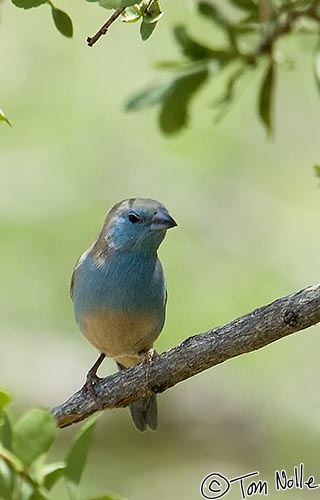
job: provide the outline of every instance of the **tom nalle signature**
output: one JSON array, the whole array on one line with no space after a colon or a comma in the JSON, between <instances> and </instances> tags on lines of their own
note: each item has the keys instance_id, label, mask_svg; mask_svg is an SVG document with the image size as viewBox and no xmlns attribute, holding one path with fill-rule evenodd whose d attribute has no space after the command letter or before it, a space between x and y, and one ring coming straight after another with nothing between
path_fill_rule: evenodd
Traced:
<instances>
[{"instance_id":1,"label":"tom nalle signature","mask_svg":"<svg viewBox=\"0 0 320 500\"><path fill-rule=\"evenodd\" d=\"M273 481L258 479L260 472L256 471L252 472L230 479L218 472L213 472L207 475L202 481L200 488L201 497L211 500L222 498L227 496L231 489L238 489L240 499L245 500L256 495L263 495L268 496L271 490L279 492L296 489L301 490L312 490L320 488L320 484L317 483L314 476L305 474L305 467L302 462L299 466L295 466L291 472L287 472L285 469L279 470L275 470Z\"/></svg>"}]
</instances>

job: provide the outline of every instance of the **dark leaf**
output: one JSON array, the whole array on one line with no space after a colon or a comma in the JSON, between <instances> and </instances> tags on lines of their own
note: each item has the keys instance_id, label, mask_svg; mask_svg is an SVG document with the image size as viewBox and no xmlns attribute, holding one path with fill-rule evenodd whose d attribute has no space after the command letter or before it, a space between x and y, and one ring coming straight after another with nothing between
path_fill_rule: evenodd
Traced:
<instances>
[{"instance_id":1,"label":"dark leaf","mask_svg":"<svg viewBox=\"0 0 320 500\"><path fill-rule=\"evenodd\" d=\"M68 14L51 4L51 10L54 23L58 31L63 35L67 37L72 37L73 35L73 28L72 21Z\"/></svg>"},{"instance_id":2,"label":"dark leaf","mask_svg":"<svg viewBox=\"0 0 320 500\"><path fill-rule=\"evenodd\" d=\"M235 98L238 83L241 78L246 71L246 66L242 66L238 68L228 77L224 91L221 97L214 102L214 105L218 107L218 112L215 118L216 123L223 119L226 115L229 110L230 110Z\"/></svg>"},{"instance_id":3,"label":"dark leaf","mask_svg":"<svg viewBox=\"0 0 320 500\"><path fill-rule=\"evenodd\" d=\"M230 25L230 23L228 20L214 4L209 1L199 1L197 5L199 13L204 16L209 20L214 22L217 26L225 29L229 29Z\"/></svg>"},{"instance_id":4,"label":"dark leaf","mask_svg":"<svg viewBox=\"0 0 320 500\"><path fill-rule=\"evenodd\" d=\"M266 129L268 135L272 134L274 126L274 105L275 83L276 78L275 65L273 60L270 60L266 71L264 75L262 83L259 94L259 99L258 106L259 116Z\"/></svg>"},{"instance_id":5,"label":"dark leaf","mask_svg":"<svg viewBox=\"0 0 320 500\"><path fill-rule=\"evenodd\" d=\"M107 9L116 9L124 7L128 7L138 3L137 0L99 0L99 5Z\"/></svg>"},{"instance_id":6,"label":"dark leaf","mask_svg":"<svg viewBox=\"0 0 320 500\"><path fill-rule=\"evenodd\" d=\"M257 2L253 0L229 0L231 4L240 9L248 11L253 11L257 10Z\"/></svg>"},{"instance_id":7,"label":"dark leaf","mask_svg":"<svg viewBox=\"0 0 320 500\"><path fill-rule=\"evenodd\" d=\"M168 92L163 101L159 118L161 130L166 134L171 134L177 132L187 125L188 119L188 108L191 100L197 90L201 87L208 77L208 70L206 68L195 72L184 75L174 80L169 91Z\"/></svg>"},{"instance_id":8,"label":"dark leaf","mask_svg":"<svg viewBox=\"0 0 320 500\"><path fill-rule=\"evenodd\" d=\"M316 176L320 178L320 164L316 164L318 165L314 165L314 168Z\"/></svg>"},{"instance_id":9,"label":"dark leaf","mask_svg":"<svg viewBox=\"0 0 320 500\"><path fill-rule=\"evenodd\" d=\"M0 458L0 498L4 500L12 500L13 491L13 474L11 469L4 460Z\"/></svg>"},{"instance_id":10,"label":"dark leaf","mask_svg":"<svg viewBox=\"0 0 320 500\"><path fill-rule=\"evenodd\" d=\"M1 412L2 408L3 408L12 401L12 399L8 392L1 388L0 389L0 414L1 416ZM2 116L4 117L4 114L3 114L0 109L0 116ZM2 118L4 119L6 118Z\"/></svg>"},{"instance_id":11,"label":"dark leaf","mask_svg":"<svg viewBox=\"0 0 320 500\"><path fill-rule=\"evenodd\" d=\"M146 23L143 19L140 26L140 35L142 40L145 41L151 36L155 28L157 23Z\"/></svg>"},{"instance_id":12,"label":"dark leaf","mask_svg":"<svg viewBox=\"0 0 320 500\"><path fill-rule=\"evenodd\" d=\"M177 42L180 46L184 55L188 58L195 61L207 59L213 59L217 60L222 63L226 63L233 59L235 55L231 52L223 50L215 50L208 47L194 40L188 35L186 30L184 26L179 25L174 28L174 35Z\"/></svg>"},{"instance_id":13,"label":"dark leaf","mask_svg":"<svg viewBox=\"0 0 320 500\"><path fill-rule=\"evenodd\" d=\"M155 63L154 63L153 67L158 70L173 71L186 70L189 64L184 61L171 61L167 60L169 61L159 61Z\"/></svg>"},{"instance_id":14,"label":"dark leaf","mask_svg":"<svg viewBox=\"0 0 320 500\"><path fill-rule=\"evenodd\" d=\"M134 5L135 4L140 2L136 0L120 0L120 6L118 7L126 7Z\"/></svg>"},{"instance_id":15,"label":"dark leaf","mask_svg":"<svg viewBox=\"0 0 320 500\"><path fill-rule=\"evenodd\" d=\"M150 107L158 104L162 102L172 85L172 80L164 82L158 83L149 87L133 96L130 100L126 103L125 108L126 111L136 111Z\"/></svg>"},{"instance_id":16,"label":"dark leaf","mask_svg":"<svg viewBox=\"0 0 320 500\"><path fill-rule=\"evenodd\" d=\"M40 6L41 5L47 3L47 0L12 0L12 3L17 7L21 8L28 9Z\"/></svg>"},{"instance_id":17,"label":"dark leaf","mask_svg":"<svg viewBox=\"0 0 320 500\"><path fill-rule=\"evenodd\" d=\"M79 490L80 482L87 459L89 447L93 431L97 421L98 416L94 415L88 419L77 434L66 458L66 466L64 472L64 474L68 488L71 500L79 500Z\"/></svg>"},{"instance_id":18,"label":"dark leaf","mask_svg":"<svg viewBox=\"0 0 320 500\"><path fill-rule=\"evenodd\" d=\"M61 462L57 463L53 463L45 465L43 470L44 474L44 485L47 490L51 490L52 488L56 483L62 476L64 472L65 468L65 463Z\"/></svg>"},{"instance_id":19,"label":"dark leaf","mask_svg":"<svg viewBox=\"0 0 320 500\"><path fill-rule=\"evenodd\" d=\"M29 500L51 500L45 493L38 489L32 493L32 494Z\"/></svg>"},{"instance_id":20,"label":"dark leaf","mask_svg":"<svg viewBox=\"0 0 320 500\"><path fill-rule=\"evenodd\" d=\"M0 429L0 441L4 447L8 450L12 450L12 425L9 416L3 409L2 422Z\"/></svg>"},{"instance_id":21,"label":"dark leaf","mask_svg":"<svg viewBox=\"0 0 320 500\"><path fill-rule=\"evenodd\" d=\"M99 5L104 8L109 9L118 9L120 6L121 0L99 0Z\"/></svg>"}]
</instances>

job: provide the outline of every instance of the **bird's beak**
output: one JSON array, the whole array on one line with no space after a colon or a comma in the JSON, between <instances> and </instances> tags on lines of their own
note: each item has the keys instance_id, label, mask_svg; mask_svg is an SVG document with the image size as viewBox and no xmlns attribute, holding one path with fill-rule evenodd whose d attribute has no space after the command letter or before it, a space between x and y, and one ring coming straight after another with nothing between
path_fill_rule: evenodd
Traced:
<instances>
[{"instance_id":1,"label":"bird's beak","mask_svg":"<svg viewBox=\"0 0 320 500\"><path fill-rule=\"evenodd\" d=\"M177 226L177 224L175 221L169 214L166 210L162 209L158 209L155 215L152 217L151 222L151 230L166 230L173 227Z\"/></svg>"}]
</instances>

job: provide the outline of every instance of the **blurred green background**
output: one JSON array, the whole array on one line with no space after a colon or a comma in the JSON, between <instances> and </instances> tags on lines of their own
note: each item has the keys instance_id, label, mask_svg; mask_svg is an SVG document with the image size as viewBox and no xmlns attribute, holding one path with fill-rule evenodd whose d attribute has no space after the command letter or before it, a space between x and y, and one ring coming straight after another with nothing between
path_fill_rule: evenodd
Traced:
<instances>
[{"instance_id":1,"label":"blurred green background","mask_svg":"<svg viewBox=\"0 0 320 500\"><path fill-rule=\"evenodd\" d=\"M98 354L80 334L74 321L68 288L73 265L80 254L96 237L107 209L123 198L135 196L152 197L164 202L180 225L168 235L160 251L168 282L169 296L166 326L155 347L162 352L188 336L211 328L279 297L319 281L319 181L314 177L312 165L319 161L319 100L311 72L312 40L296 38L282 43L283 50L297 61L292 72L279 68L275 139L268 142L256 118L256 76L247 84L232 112L216 127L210 107L216 89L214 80L198 97L192 109L192 121L187 131L168 140L158 133L154 110L139 114L125 114L122 107L127 97L157 76L151 65L159 59L173 59L178 55L171 36L172 25L183 20L199 38L207 36L207 27L186 8L185 0L164 3L165 15L151 40L142 44L136 25L113 24L111 31L91 49L84 42L105 20L109 13L87 2L72 3L60 0L58 6L69 12L76 26L73 40L64 39L54 28L47 5L29 12L17 9L7 0L1 6L0 48L1 68L1 106L14 126L0 125L1 157L0 205L1 217L1 320L0 383L14 395L16 414L33 405L53 406L63 401L83 384L86 372ZM158 433L137 433L126 410L107 411L100 420L83 485L84 495L114 491L132 500L198 499L202 477L217 470L230 478L256 470L272 482L275 468L286 468L290 475L294 466L304 461L307 473L320 477L319 460L320 419L319 372L319 326L251 354L234 359L179 385L159 397L160 424ZM60 458L76 427L61 432L52 458ZM272 489L271 498L307 499L312 494L306 490L276 494ZM239 487L233 487L227 499L240 499ZM115 371L114 363L106 362L101 374ZM64 500L64 492L58 488L55 497Z\"/></svg>"}]
</instances>

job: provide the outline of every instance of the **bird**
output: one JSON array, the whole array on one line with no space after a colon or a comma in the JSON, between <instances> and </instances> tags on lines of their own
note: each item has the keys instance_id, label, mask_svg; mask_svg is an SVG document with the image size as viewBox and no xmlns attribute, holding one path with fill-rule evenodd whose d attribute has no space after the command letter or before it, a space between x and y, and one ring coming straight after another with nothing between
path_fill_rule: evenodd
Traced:
<instances>
[{"instance_id":1,"label":"bird","mask_svg":"<svg viewBox=\"0 0 320 500\"><path fill-rule=\"evenodd\" d=\"M93 387L98 380L97 371L105 357L112 358L117 364L119 370L123 370L143 361L150 362L154 356L153 345L164 327L167 299L166 283L162 266L157 254L158 249L165 236L168 229L178 225L162 203L152 199L142 198L130 198L122 201L113 206L107 214L101 230L93 244L80 256L74 268L71 280L70 293L73 303L75 318L80 330L89 341L100 353L99 357L87 374L85 387ZM143 431L148 427L153 430L157 429L158 417L156 395L152 395L133 403L130 407L132 419L138 430Z\"/></svg>"}]
</instances>

